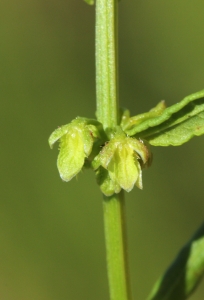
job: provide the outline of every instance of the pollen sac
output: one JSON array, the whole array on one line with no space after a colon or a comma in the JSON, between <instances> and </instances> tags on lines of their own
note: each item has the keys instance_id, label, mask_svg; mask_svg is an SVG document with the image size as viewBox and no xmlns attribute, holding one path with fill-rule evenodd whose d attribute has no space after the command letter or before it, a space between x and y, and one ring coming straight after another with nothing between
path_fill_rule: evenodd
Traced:
<instances>
[{"instance_id":1,"label":"pollen sac","mask_svg":"<svg viewBox=\"0 0 204 300\"><path fill-rule=\"evenodd\" d=\"M65 181L69 181L78 173L79 173L83 166L85 158L89 156L92 150L94 139L94 135L97 131L94 125L90 124L87 124L87 120L82 118L77 118L70 123L66 125L60 127L54 131L51 135L49 139L49 144L52 149L54 143L59 140L60 144L60 150L57 161L57 165L61 178Z\"/></svg>"},{"instance_id":2,"label":"pollen sac","mask_svg":"<svg viewBox=\"0 0 204 300\"><path fill-rule=\"evenodd\" d=\"M111 192L111 189L114 190L112 193L118 193L122 188L128 192L132 190L135 184L138 188L142 189L142 168L148 165L148 161L150 160L151 154L148 148L143 141L134 138L128 137L123 133L119 132L121 133L115 135L103 148L99 155L95 159L93 166L95 163L95 169L97 169L99 165L107 171L108 171L108 175L100 170L96 173L101 182L100 186L103 193L106 195Z\"/></svg>"}]
</instances>

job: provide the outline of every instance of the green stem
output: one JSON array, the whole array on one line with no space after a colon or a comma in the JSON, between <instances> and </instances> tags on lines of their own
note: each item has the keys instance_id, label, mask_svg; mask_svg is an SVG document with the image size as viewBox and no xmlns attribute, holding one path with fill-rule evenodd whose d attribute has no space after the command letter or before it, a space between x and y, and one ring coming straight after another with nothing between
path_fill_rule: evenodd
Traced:
<instances>
[{"instance_id":1,"label":"green stem","mask_svg":"<svg viewBox=\"0 0 204 300\"><path fill-rule=\"evenodd\" d=\"M96 0L96 84L97 106L97 118L103 125L105 130L108 128L112 128L118 125L118 93L117 58L117 12L118 0ZM107 258L107 264L110 295L110 300L130 300L130 295L129 282L127 276L127 254L125 234L124 211L124 202L123 191L122 193L108 197L104 197L103 205L104 209L104 217L105 235Z\"/></svg>"},{"instance_id":2,"label":"green stem","mask_svg":"<svg viewBox=\"0 0 204 300\"><path fill-rule=\"evenodd\" d=\"M110 197L104 197L103 205L104 209L104 218L105 236L107 257L108 279L109 280L110 298L112 300L130 300L131 298L130 286L128 278L127 258L126 235L124 219L124 201L123 192L119 193L121 194L116 194Z\"/></svg>"},{"instance_id":3,"label":"green stem","mask_svg":"<svg viewBox=\"0 0 204 300\"><path fill-rule=\"evenodd\" d=\"M96 86L97 108L97 117L99 121L103 123L104 129L118 125L118 91L117 68L117 25L117 0L96 0Z\"/></svg>"}]
</instances>

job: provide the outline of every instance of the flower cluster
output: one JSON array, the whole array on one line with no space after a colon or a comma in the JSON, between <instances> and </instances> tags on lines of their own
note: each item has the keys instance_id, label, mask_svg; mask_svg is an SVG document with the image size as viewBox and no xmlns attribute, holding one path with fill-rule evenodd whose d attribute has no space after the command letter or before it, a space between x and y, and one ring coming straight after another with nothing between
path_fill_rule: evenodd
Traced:
<instances>
[{"instance_id":1,"label":"flower cluster","mask_svg":"<svg viewBox=\"0 0 204 300\"><path fill-rule=\"evenodd\" d=\"M60 144L60 150L57 161L57 165L61 178L65 181L69 181L78 174L85 164L85 160L89 158L92 167L96 172L97 181L103 193L107 196L109 196L115 193L119 193L122 188L127 191L131 191L134 185L135 185L142 190L142 168L149 164L151 154L147 146L143 141L126 135L119 126L115 130L108 141L101 147L98 146L104 143L104 138L105 134L100 123L96 121L82 118L77 118L68 124L60 127L53 132L48 140L51 148L55 142L59 140ZM93 151L94 145L98 145Z\"/></svg>"}]
</instances>

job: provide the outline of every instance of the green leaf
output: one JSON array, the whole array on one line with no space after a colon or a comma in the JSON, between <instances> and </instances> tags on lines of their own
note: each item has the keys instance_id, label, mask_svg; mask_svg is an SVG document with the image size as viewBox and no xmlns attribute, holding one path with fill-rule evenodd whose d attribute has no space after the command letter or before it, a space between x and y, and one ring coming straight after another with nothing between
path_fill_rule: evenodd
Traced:
<instances>
[{"instance_id":1,"label":"green leaf","mask_svg":"<svg viewBox=\"0 0 204 300\"><path fill-rule=\"evenodd\" d=\"M196 233L188 243L183 247L178 255L175 260L166 272L156 283L151 293L148 298L148 300L184 300L188 298L198 285L204 274L204 222Z\"/></svg>"},{"instance_id":2,"label":"green leaf","mask_svg":"<svg viewBox=\"0 0 204 300\"><path fill-rule=\"evenodd\" d=\"M192 137L197 136L204 134L204 111L194 116L189 116L189 119L185 120L178 124L173 125L168 128L162 128L162 125L159 133L155 134L145 137L151 145L156 146L167 146L171 145L174 146L178 146L183 144L190 140ZM204 103L203 105L203 110L204 108Z\"/></svg>"},{"instance_id":3,"label":"green leaf","mask_svg":"<svg viewBox=\"0 0 204 300\"><path fill-rule=\"evenodd\" d=\"M146 120L148 120L158 116L162 114L162 113L165 109L166 108L165 101L161 101L153 108L148 112L131 117L130 116L129 111L126 109L123 110L121 120L121 124L120 124L123 130L125 131L129 129L134 128L136 124L137 125L145 121Z\"/></svg>"},{"instance_id":4,"label":"green leaf","mask_svg":"<svg viewBox=\"0 0 204 300\"><path fill-rule=\"evenodd\" d=\"M186 142L194 136L198 136L204 134L204 90L201 91L186 97L180 102L165 109L160 116L155 117L144 121L137 125L125 131L128 135L144 138L152 145L157 146L167 146L171 145L176 146L180 145Z\"/></svg>"}]
</instances>

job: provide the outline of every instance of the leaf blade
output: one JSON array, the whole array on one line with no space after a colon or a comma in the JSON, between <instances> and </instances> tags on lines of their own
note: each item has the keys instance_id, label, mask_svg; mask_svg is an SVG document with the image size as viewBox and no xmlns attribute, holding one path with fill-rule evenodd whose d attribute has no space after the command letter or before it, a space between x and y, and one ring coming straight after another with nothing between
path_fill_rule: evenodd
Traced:
<instances>
[{"instance_id":1,"label":"leaf blade","mask_svg":"<svg viewBox=\"0 0 204 300\"><path fill-rule=\"evenodd\" d=\"M201 113L191 118L173 126L160 132L160 133L152 135L146 138L150 145L157 146L179 146L187 142L192 138L195 136L199 136L203 134L204 134L204 112L201 112Z\"/></svg>"},{"instance_id":2,"label":"leaf blade","mask_svg":"<svg viewBox=\"0 0 204 300\"><path fill-rule=\"evenodd\" d=\"M192 238L189 241L181 250L178 254L176 258L164 274L160 278L156 283L147 300L184 300L188 298L193 292L196 288L200 282L204 274L204 222Z\"/></svg>"},{"instance_id":3,"label":"leaf blade","mask_svg":"<svg viewBox=\"0 0 204 300\"><path fill-rule=\"evenodd\" d=\"M172 118L175 122L175 118L173 118L177 113L181 112L181 116L178 117L180 118L185 118L185 115L190 112L196 114L201 111L204 110L204 106L199 110L198 106L195 101L201 101L202 102L198 104L204 104L204 90L202 90L198 92L190 95L186 97L181 101L171 106L166 108L161 115L149 119L142 122L138 125L128 129L126 132L128 135L132 136L134 135L142 137L145 136L142 132L147 133L152 133L150 132L155 133L155 131L160 128L158 126L164 123L165 123L166 127L168 125L167 121L170 120L172 123ZM179 121L184 121L183 120L178 120L178 118L176 119Z\"/></svg>"}]
</instances>

